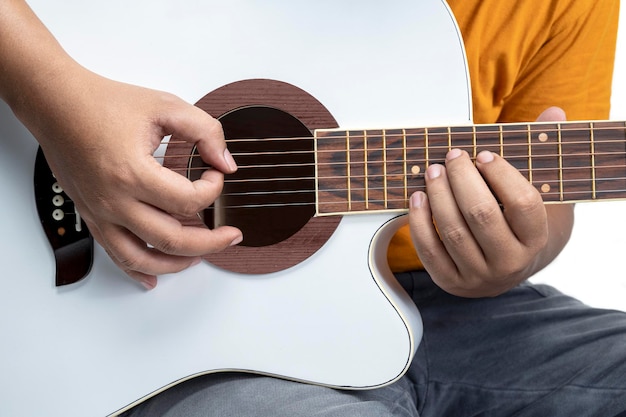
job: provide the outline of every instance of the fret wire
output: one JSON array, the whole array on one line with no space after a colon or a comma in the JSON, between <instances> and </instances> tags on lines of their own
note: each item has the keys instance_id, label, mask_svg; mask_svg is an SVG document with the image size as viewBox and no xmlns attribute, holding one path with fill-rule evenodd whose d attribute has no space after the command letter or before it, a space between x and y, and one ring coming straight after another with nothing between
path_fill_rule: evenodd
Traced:
<instances>
[{"instance_id":1,"label":"fret wire","mask_svg":"<svg viewBox=\"0 0 626 417\"><path fill-rule=\"evenodd\" d=\"M363 131L364 151L364 173L365 195L365 208L369 210L369 204L368 171L368 160L367 131L365 130Z\"/></svg>"},{"instance_id":2,"label":"fret wire","mask_svg":"<svg viewBox=\"0 0 626 417\"><path fill-rule=\"evenodd\" d=\"M320 213L319 189L319 166L318 153L317 130L313 131L314 137L314 152L315 150L314 158L315 168L314 166L315 172L315 212Z\"/></svg>"},{"instance_id":3,"label":"fret wire","mask_svg":"<svg viewBox=\"0 0 626 417\"><path fill-rule=\"evenodd\" d=\"M597 197L596 192L596 176L595 153L595 144L594 123L590 121L590 139L591 155L592 187L592 200L596 200Z\"/></svg>"},{"instance_id":4,"label":"fret wire","mask_svg":"<svg viewBox=\"0 0 626 417\"><path fill-rule=\"evenodd\" d=\"M452 150L452 136L451 127L447 127L448 145L448 152Z\"/></svg>"},{"instance_id":5,"label":"fret wire","mask_svg":"<svg viewBox=\"0 0 626 417\"><path fill-rule=\"evenodd\" d=\"M425 145L424 150L425 148L425 165L426 169L428 168L430 164L429 157L429 132L428 128L424 128L424 135Z\"/></svg>"},{"instance_id":6,"label":"fret wire","mask_svg":"<svg viewBox=\"0 0 626 417\"><path fill-rule=\"evenodd\" d=\"M560 201L563 201L564 190L563 187L563 163L562 140L562 135L561 124L557 123L558 150L559 170L559 181L560 197Z\"/></svg>"},{"instance_id":7,"label":"fret wire","mask_svg":"<svg viewBox=\"0 0 626 417\"><path fill-rule=\"evenodd\" d=\"M387 165L387 151L386 134L386 130L384 129L382 130L383 150L383 173L384 201L385 201L384 205L385 209L389 207L387 202L388 198Z\"/></svg>"},{"instance_id":8,"label":"fret wire","mask_svg":"<svg viewBox=\"0 0 626 417\"><path fill-rule=\"evenodd\" d=\"M472 133L473 152L473 157L474 161L476 160L477 152L477 144L476 127L474 124L472 127L473 135Z\"/></svg>"},{"instance_id":9,"label":"fret wire","mask_svg":"<svg viewBox=\"0 0 626 417\"><path fill-rule=\"evenodd\" d=\"M503 130L503 126L501 125L499 125L499 136L500 152L500 156L504 158L504 147Z\"/></svg>"},{"instance_id":10,"label":"fret wire","mask_svg":"<svg viewBox=\"0 0 626 417\"><path fill-rule=\"evenodd\" d=\"M533 181L533 175L532 154L532 137L531 128L529 124L527 124L528 138L528 169L529 181L532 185Z\"/></svg>"},{"instance_id":11,"label":"fret wire","mask_svg":"<svg viewBox=\"0 0 626 417\"><path fill-rule=\"evenodd\" d=\"M403 178L404 186L404 195L405 201L408 201L408 179L407 156L407 145L406 130L402 128L403 152L403 170L404 180Z\"/></svg>"},{"instance_id":12,"label":"fret wire","mask_svg":"<svg viewBox=\"0 0 626 417\"><path fill-rule=\"evenodd\" d=\"M346 178L347 182L348 207L348 211L352 210L351 189L351 168L350 145L350 136L349 131L346 131L346 145L347 159L346 157L347 163L347 174Z\"/></svg>"}]
</instances>

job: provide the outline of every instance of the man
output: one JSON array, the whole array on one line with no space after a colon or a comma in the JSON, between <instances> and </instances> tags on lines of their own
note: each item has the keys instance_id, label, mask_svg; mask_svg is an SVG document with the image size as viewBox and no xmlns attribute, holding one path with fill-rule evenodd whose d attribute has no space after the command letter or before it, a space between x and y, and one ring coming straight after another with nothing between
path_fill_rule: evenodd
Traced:
<instances>
[{"instance_id":1,"label":"man","mask_svg":"<svg viewBox=\"0 0 626 417\"><path fill-rule=\"evenodd\" d=\"M503 159L490 153L479 153L476 168L465 153L452 149L444 165L431 165L426 174L428 194L417 193L411 197L411 230L419 258L429 274L420 269L406 229L398 235L390 249L390 263L422 312L426 333L408 375L391 386L372 391L348 392L255 376L219 375L200 378L176 387L132 411L129 415L219 415L334 415L571 415L585 410L590 415L614 415L626 409L623 348L626 337L626 318L623 313L591 310L547 287L526 285L523 281L553 260L567 242L573 222L573 208L566 205L544 207L538 193ZM20 1L9 0L0 8L0 48L4 57L0 75L1 95L40 141L54 171L78 205L94 235L120 267L152 289L158 274L182 269L197 261L199 255L237 243L241 236L235 228L222 228L206 232L185 230L166 213L191 213L212 202L219 192L222 174L212 170L193 186L160 170L150 159L157 137L173 132L199 144L203 157L224 173L236 169L213 120L168 95L113 83L86 71L71 60ZM465 38L472 77L476 122L530 120L549 104L559 105L574 120L607 117L618 2L608 0L589 5L571 1L500 3L494 1L450 2ZM97 146L99 155L112 155L122 176L104 172L80 185L68 182L78 162L98 166L87 150ZM107 113L128 116L110 128L110 136L96 140L90 136L104 104L106 121ZM114 139L146 130L138 144L120 144ZM126 190L117 205L124 210L113 210L111 183ZM107 100L96 109L90 108L85 94L92 96L94 89ZM564 120L563 111L550 107L538 120ZM164 186L175 198L164 207L154 190ZM134 167L138 163L151 174L149 183L140 183ZM53 105L60 100L75 104L80 111ZM145 228L147 214L164 226ZM83 116L70 126L66 111ZM81 88L68 88L69 79ZM503 204L502 212L491 190ZM25 40L20 33L37 35Z\"/></svg>"},{"instance_id":2,"label":"man","mask_svg":"<svg viewBox=\"0 0 626 417\"><path fill-rule=\"evenodd\" d=\"M538 194L497 155L479 153L475 169L466 153L452 150L443 165L430 166L426 174L427 194L417 193L411 197L410 226L395 237L389 250L389 261L398 278L416 302L424 322L424 336L408 374L395 384L376 390L356 392L338 391L269 378L234 374L206 376L174 388L128 413L132 416L361 416L463 416L482 415L505 416L615 416L626 411L626 380L625 375L626 313L591 309L547 286L525 284L524 280L552 261L568 240L573 222L572 205L541 206ZM465 39L472 83L475 123L487 123L537 120L594 119L608 118L608 114L619 2L534 1L502 2L449 0ZM490 190L496 194L503 205L502 212ZM412 240L419 256L409 248ZM420 259L428 272L420 271Z\"/></svg>"}]
</instances>

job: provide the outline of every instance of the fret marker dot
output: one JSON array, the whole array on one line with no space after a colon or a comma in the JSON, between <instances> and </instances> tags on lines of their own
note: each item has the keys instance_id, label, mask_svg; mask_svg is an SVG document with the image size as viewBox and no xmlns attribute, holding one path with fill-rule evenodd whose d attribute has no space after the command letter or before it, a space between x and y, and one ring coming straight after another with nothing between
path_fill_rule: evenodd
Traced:
<instances>
[{"instance_id":1,"label":"fret marker dot","mask_svg":"<svg viewBox=\"0 0 626 417\"><path fill-rule=\"evenodd\" d=\"M549 192L551 188L549 184L546 183L541 186L541 190L543 193L547 193Z\"/></svg>"},{"instance_id":2,"label":"fret marker dot","mask_svg":"<svg viewBox=\"0 0 626 417\"><path fill-rule=\"evenodd\" d=\"M421 170L419 166L415 165L411 167L411 172L413 175L417 175L419 174Z\"/></svg>"},{"instance_id":3,"label":"fret marker dot","mask_svg":"<svg viewBox=\"0 0 626 417\"><path fill-rule=\"evenodd\" d=\"M548 134L544 132L543 132L539 134L538 138L540 142L547 142L548 140Z\"/></svg>"}]
</instances>

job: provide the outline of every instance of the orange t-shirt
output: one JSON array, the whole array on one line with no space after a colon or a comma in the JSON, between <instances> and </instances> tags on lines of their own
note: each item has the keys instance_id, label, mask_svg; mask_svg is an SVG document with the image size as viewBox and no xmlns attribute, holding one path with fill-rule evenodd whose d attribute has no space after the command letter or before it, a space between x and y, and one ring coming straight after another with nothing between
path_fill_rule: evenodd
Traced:
<instances>
[{"instance_id":1,"label":"orange t-shirt","mask_svg":"<svg viewBox=\"0 0 626 417\"><path fill-rule=\"evenodd\" d=\"M500 0L448 0L464 39L471 81L474 123L519 122L532 121L548 106L558 106L564 109L569 120L608 119L620 0L557 0L508 2ZM421 269L422 265L413 247L408 226L399 230L391 241L388 251L388 262L394 272Z\"/></svg>"}]
</instances>

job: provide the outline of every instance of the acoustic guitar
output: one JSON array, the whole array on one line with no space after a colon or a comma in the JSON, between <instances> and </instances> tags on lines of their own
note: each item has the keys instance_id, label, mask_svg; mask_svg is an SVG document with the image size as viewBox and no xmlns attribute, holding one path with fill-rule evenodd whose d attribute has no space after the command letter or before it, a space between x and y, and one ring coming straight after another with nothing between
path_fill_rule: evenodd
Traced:
<instances>
[{"instance_id":1,"label":"acoustic guitar","mask_svg":"<svg viewBox=\"0 0 626 417\"><path fill-rule=\"evenodd\" d=\"M161 277L158 288L148 293L122 274L92 239L69 199L55 181L33 139L4 106L0 108L0 134L7 149L0 157L4 175L0 190L8 203L1 217L3 279L1 329L0 416L113 416L172 385L201 374L225 371L251 372L344 389L371 389L389 384L401 377L409 366L422 335L419 313L386 264L386 247L395 230L405 221L409 193L424 187L423 172L430 163L440 162L450 147L462 147L473 155L484 148L502 154L537 186L547 202L619 199L626 189L625 124L618 122L472 126L469 82L462 41L448 6L440 0L400 1L390 4L333 2L176 2L69 1L54 5L42 0L30 4L75 58L87 66L106 75L175 92L221 120L240 170L227 178L221 199L196 217L181 220L204 228L229 223L243 228L245 239L239 246L208 257L204 263L176 275ZM192 146L171 137L156 156L168 167L193 180L205 167Z\"/></svg>"}]
</instances>

